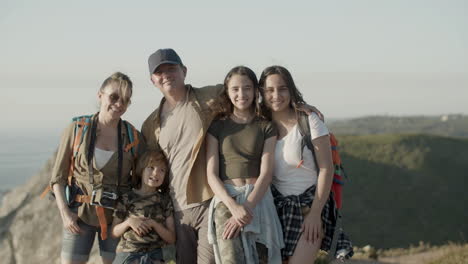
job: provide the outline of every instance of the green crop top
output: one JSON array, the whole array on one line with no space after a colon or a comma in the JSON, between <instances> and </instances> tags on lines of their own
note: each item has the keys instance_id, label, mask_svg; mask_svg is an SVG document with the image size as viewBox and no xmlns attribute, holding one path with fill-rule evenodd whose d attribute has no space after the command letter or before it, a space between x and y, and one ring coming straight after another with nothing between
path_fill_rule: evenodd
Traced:
<instances>
[{"instance_id":1,"label":"green crop top","mask_svg":"<svg viewBox=\"0 0 468 264\"><path fill-rule=\"evenodd\" d=\"M259 175L264 143L269 137L277 136L277 129L271 122L260 118L254 118L250 123L244 124L240 124L235 122L229 118L214 121L207 132L218 140L219 158L219 176L222 181L238 178L257 178Z\"/></svg>"}]
</instances>

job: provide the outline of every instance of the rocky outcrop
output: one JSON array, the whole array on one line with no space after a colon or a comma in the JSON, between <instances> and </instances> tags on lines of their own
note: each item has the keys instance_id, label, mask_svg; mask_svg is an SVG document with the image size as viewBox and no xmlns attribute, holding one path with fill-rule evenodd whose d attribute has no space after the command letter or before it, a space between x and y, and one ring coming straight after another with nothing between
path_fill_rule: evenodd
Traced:
<instances>
[{"instance_id":1,"label":"rocky outcrop","mask_svg":"<svg viewBox=\"0 0 468 264\"><path fill-rule=\"evenodd\" d=\"M32 177L27 183L12 190L4 194L0 210L0 255L1 263L21 264L32 263L60 263L61 240L62 230L62 222L57 208L55 202L45 198L40 200L39 196L47 185L50 177L51 168L53 164L54 157L52 157L38 174ZM89 263L100 263L95 244L92 256Z\"/></svg>"}]
</instances>

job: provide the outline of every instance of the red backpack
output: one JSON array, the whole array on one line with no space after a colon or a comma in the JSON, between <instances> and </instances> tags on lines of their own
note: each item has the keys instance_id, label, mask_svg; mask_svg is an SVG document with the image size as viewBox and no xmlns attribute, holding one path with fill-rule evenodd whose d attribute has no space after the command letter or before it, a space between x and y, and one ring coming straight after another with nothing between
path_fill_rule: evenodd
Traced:
<instances>
[{"instance_id":1,"label":"red backpack","mask_svg":"<svg viewBox=\"0 0 468 264\"><path fill-rule=\"evenodd\" d=\"M338 142L335 137L332 133L329 134L332 153L332 157L334 170L333 183L331 189L334 198L338 209L341 209L342 205L342 188L344 184L344 177L346 177L345 173L338 150ZM302 113L298 113L298 127L300 132L303 137L301 151L305 145L309 148L314 155L313 156L317 171L317 176L319 170L317 161L315 155L314 147L311 139L311 135L309 123L307 114ZM302 160L298 167L304 162Z\"/></svg>"}]
</instances>

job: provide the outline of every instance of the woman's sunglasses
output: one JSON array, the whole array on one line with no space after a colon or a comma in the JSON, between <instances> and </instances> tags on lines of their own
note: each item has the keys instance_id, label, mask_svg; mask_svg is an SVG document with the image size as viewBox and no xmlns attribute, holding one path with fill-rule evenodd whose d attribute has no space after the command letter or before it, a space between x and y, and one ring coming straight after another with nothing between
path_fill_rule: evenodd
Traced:
<instances>
[{"instance_id":1,"label":"woman's sunglasses","mask_svg":"<svg viewBox=\"0 0 468 264\"><path fill-rule=\"evenodd\" d=\"M108 95L109 99L112 104L116 104L120 99L122 104L126 105L130 104L131 101L130 98L125 98L120 96L119 94L115 93L107 94L109 93L103 93L107 95Z\"/></svg>"}]
</instances>

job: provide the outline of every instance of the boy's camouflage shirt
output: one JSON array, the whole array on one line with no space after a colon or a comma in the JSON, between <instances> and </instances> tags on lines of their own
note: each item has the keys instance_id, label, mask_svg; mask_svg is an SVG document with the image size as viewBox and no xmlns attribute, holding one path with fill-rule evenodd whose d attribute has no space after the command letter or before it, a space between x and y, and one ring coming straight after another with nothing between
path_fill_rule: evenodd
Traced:
<instances>
[{"instance_id":1,"label":"boy's camouflage shirt","mask_svg":"<svg viewBox=\"0 0 468 264\"><path fill-rule=\"evenodd\" d=\"M136 193L133 190L122 195L117 205L113 216L122 221L131 216L144 216L164 225L167 218L173 214L173 207L172 202L168 194L155 193L150 195L142 196ZM117 252L147 252L165 246L166 242L159 236L155 230L151 230L148 234L141 236L137 235L130 227L122 236L117 248Z\"/></svg>"}]
</instances>

